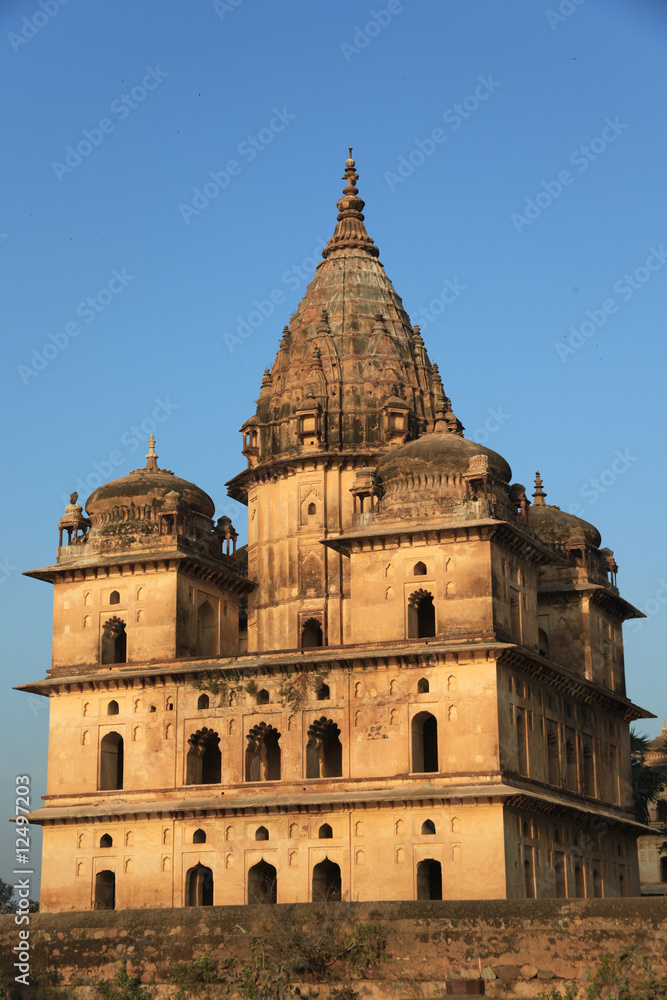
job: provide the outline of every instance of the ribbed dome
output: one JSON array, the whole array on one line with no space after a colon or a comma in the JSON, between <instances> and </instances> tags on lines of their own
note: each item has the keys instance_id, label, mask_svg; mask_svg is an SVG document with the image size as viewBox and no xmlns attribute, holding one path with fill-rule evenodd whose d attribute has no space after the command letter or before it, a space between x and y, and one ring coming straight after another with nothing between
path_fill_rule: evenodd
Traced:
<instances>
[{"instance_id":1,"label":"ribbed dome","mask_svg":"<svg viewBox=\"0 0 667 1000\"><path fill-rule=\"evenodd\" d=\"M171 471L158 468L152 434L146 467L132 471L127 475L103 485L94 491L87 500L86 509L91 521L93 534L97 528L119 522L126 523L142 521L148 531L155 529L148 526L155 521L154 515L157 510L190 512L211 519L215 511L214 503L206 493L194 484L176 476Z\"/></svg>"},{"instance_id":2,"label":"ribbed dome","mask_svg":"<svg viewBox=\"0 0 667 1000\"><path fill-rule=\"evenodd\" d=\"M471 458L482 455L487 457L490 470L504 483L509 483L512 475L510 467L502 456L480 444L453 433L434 433L424 435L393 450L378 463L378 474L383 480L392 479L400 475L422 476L430 476L434 474L463 475L467 472Z\"/></svg>"},{"instance_id":3,"label":"ribbed dome","mask_svg":"<svg viewBox=\"0 0 667 1000\"><path fill-rule=\"evenodd\" d=\"M598 549L601 542L601 536L595 526L584 520L561 510L557 507L544 504L535 504L530 511L530 527L534 534L543 541L551 545L562 545L575 542L582 541Z\"/></svg>"}]
</instances>

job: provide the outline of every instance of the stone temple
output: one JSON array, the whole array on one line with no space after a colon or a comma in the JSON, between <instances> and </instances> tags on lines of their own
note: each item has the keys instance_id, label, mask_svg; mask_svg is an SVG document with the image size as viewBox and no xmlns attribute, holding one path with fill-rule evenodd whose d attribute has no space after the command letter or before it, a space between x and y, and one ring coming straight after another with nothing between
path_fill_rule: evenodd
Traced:
<instances>
[{"instance_id":1,"label":"stone temple","mask_svg":"<svg viewBox=\"0 0 667 1000\"><path fill-rule=\"evenodd\" d=\"M646 830L633 820L628 723L649 715L626 699L621 623L641 614L618 594L615 560L594 526L549 504L538 473L531 502L502 456L466 438L417 326L413 327L366 230L351 151L334 231L305 295L282 334L275 362L263 375L257 409L241 427L246 468L228 482L229 494L248 506L248 545L238 549L230 518L214 519L214 502L201 488L160 467L152 440L145 466L92 492L84 511L74 494L61 520L56 562L26 575L54 584L53 661L46 678L21 688L51 698L47 796L29 820L44 827L42 909L48 911L306 901L320 898L378 900L625 896L639 894L637 836Z\"/></svg>"}]
</instances>

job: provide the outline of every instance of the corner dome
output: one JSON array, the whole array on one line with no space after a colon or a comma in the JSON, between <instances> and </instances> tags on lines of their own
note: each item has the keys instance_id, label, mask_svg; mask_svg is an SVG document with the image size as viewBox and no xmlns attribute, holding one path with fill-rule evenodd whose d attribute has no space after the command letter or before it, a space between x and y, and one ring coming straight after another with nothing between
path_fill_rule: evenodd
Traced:
<instances>
[{"instance_id":1,"label":"corner dome","mask_svg":"<svg viewBox=\"0 0 667 1000\"><path fill-rule=\"evenodd\" d=\"M400 475L421 476L430 476L437 474L458 475L462 476L467 473L471 459L476 456L486 456L491 470L500 481L510 483L512 473L509 465L501 455L478 443L465 438L455 433L433 432L428 433L393 450L378 462L377 473L383 480L392 479Z\"/></svg>"},{"instance_id":2,"label":"corner dome","mask_svg":"<svg viewBox=\"0 0 667 1000\"><path fill-rule=\"evenodd\" d=\"M595 548L599 548L601 541L601 536L597 528L589 522L566 512L555 506L535 503L530 509L530 527L533 533L541 540L553 546L571 545L579 542L587 544Z\"/></svg>"},{"instance_id":3,"label":"corner dome","mask_svg":"<svg viewBox=\"0 0 667 1000\"><path fill-rule=\"evenodd\" d=\"M91 520L93 528L106 521L110 511L120 508L150 508L164 505L165 500L168 507L183 506L197 514L212 518L215 511L213 500L202 490L194 484L176 476L171 471L158 468L152 434L146 467L132 471L127 475L100 486L89 497L86 503L86 510Z\"/></svg>"}]
</instances>

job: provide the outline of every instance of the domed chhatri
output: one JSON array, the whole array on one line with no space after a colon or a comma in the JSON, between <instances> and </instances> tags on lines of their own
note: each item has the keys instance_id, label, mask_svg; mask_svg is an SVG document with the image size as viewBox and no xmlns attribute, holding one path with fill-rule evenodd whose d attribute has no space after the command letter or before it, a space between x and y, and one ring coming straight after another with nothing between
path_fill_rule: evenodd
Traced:
<instances>
[{"instance_id":1,"label":"domed chhatri","mask_svg":"<svg viewBox=\"0 0 667 1000\"><path fill-rule=\"evenodd\" d=\"M140 519L148 526L153 524L157 530L157 513L169 497L168 506L176 502L192 512L211 519L216 511L211 497L194 484L176 476L172 471L158 468L154 438L151 434L145 467L133 470L127 475L100 486L89 497L86 503L86 510L91 522L93 531L114 523L121 524Z\"/></svg>"}]
</instances>

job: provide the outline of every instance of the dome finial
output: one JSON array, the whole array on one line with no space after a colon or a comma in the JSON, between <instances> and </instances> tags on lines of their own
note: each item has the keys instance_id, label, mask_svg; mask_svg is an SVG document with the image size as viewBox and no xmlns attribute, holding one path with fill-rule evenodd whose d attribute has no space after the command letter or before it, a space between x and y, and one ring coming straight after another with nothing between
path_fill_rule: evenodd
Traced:
<instances>
[{"instance_id":1,"label":"dome finial","mask_svg":"<svg viewBox=\"0 0 667 1000\"><path fill-rule=\"evenodd\" d=\"M339 199L337 206L339 211L336 228L332 237L328 242L322 253L325 259L335 250L352 248L365 250L373 257L379 257L379 251L374 242L368 235L365 228L363 210L365 202L358 196L357 182L359 175L357 174L355 161L352 157L352 147L348 147L349 151L349 156L345 163L345 170L342 179L347 182L343 190L343 197Z\"/></svg>"},{"instance_id":2,"label":"dome finial","mask_svg":"<svg viewBox=\"0 0 667 1000\"><path fill-rule=\"evenodd\" d=\"M157 459L158 457L155 452L155 439L152 432L149 439L149 451L146 457L147 461L145 469L148 471L158 471Z\"/></svg>"},{"instance_id":3,"label":"dome finial","mask_svg":"<svg viewBox=\"0 0 667 1000\"><path fill-rule=\"evenodd\" d=\"M534 499L534 506L545 506L545 498L547 494L542 488L543 483L538 470L535 477L535 484L536 490L532 495Z\"/></svg>"}]
</instances>

